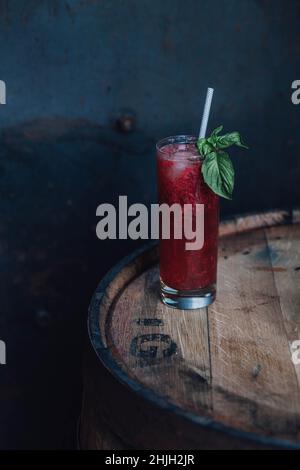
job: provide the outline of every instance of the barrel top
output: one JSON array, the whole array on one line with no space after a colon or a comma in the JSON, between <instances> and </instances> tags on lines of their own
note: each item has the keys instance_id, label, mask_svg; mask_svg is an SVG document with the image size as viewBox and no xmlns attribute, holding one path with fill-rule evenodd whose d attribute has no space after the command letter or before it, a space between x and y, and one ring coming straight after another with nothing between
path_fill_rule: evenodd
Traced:
<instances>
[{"instance_id":1,"label":"barrel top","mask_svg":"<svg viewBox=\"0 0 300 470\"><path fill-rule=\"evenodd\" d=\"M205 309L191 310L179 310L164 306L158 296L159 271L157 247L152 243L127 257L111 270L98 286L91 303L89 314L89 332L92 345L101 361L119 381L157 406L170 410L203 427L213 427L227 434L240 435L246 439L264 444L300 448L300 366L297 354L300 326L300 210L243 215L221 223L220 231L217 295L215 303Z\"/></svg>"}]
</instances>

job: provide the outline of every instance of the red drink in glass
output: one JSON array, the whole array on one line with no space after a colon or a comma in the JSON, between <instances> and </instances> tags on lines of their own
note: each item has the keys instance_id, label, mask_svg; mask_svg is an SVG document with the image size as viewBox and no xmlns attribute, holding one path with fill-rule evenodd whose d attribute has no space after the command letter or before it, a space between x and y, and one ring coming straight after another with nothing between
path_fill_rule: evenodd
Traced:
<instances>
[{"instance_id":1,"label":"red drink in glass","mask_svg":"<svg viewBox=\"0 0 300 470\"><path fill-rule=\"evenodd\" d=\"M174 218L170 218L171 224L170 239L160 238L159 250L160 254L160 266L161 296L164 303L171 306L184 309L199 308L207 306L215 300L217 264L219 215L219 197L205 184L201 171L202 160L196 147L196 138L189 136L176 136L161 140L157 145L157 162L159 203L171 206L177 203L183 208L184 204L191 204L193 208L193 218L196 204L204 204L204 243L202 249L190 250L185 249L187 240L183 234L182 239L174 239Z\"/></svg>"}]
</instances>

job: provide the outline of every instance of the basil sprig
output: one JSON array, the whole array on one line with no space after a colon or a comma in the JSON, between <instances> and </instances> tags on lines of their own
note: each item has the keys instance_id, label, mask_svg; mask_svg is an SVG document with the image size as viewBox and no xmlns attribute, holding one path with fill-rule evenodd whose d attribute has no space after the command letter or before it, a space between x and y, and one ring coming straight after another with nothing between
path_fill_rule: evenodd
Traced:
<instances>
[{"instance_id":1,"label":"basil sprig","mask_svg":"<svg viewBox=\"0 0 300 470\"><path fill-rule=\"evenodd\" d=\"M224 126L220 126L214 130L208 138L200 138L197 142L197 147L204 160L201 169L206 184L217 194L227 199L232 199L232 195L234 186L234 169L229 155L223 150L233 145L247 149L248 147L244 145L238 132L233 132L222 135L219 135Z\"/></svg>"}]
</instances>

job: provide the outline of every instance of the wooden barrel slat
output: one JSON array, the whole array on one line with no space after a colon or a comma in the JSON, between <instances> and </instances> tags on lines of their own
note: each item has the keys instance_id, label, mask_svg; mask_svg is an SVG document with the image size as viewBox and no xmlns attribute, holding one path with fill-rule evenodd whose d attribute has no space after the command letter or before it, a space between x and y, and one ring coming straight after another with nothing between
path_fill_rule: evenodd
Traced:
<instances>
[{"instance_id":1,"label":"wooden barrel slat","mask_svg":"<svg viewBox=\"0 0 300 470\"><path fill-rule=\"evenodd\" d=\"M158 271L156 246L142 251L122 262L100 283L91 305L89 321L91 346L89 350L85 375L85 395L81 421L81 444L83 448L101 448L101 438L106 426L126 446L133 448L209 448L300 447L300 365L294 365L292 358L292 343L299 339L300 275L300 224L299 209L291 211L277 211L234 218L221 224L220 233L217 301L207 309L184 311L165 307L158 298Z\"/></svg>"},{"instance_id":2,"label":"wooden barrel slat","mask_svg":"<svg viewBox=\"0 0 300 470\"><path fill-rule=\"evenodd\" d=\"M300 325L300 297L299 293L300 287L300 248L299 244L300 236L300 215L297 223L293 225L293 230L289 230L289 226L281 226L269 228L266 232L271 260L272 261L274 280L280 301L281 310L286 333L290 350L292 353L292 343L299 339ZM300 364L295 369L299 386L300 386Z\"/></svg>"},{"instance_id":3,"label":"wooden barrel slat","mask_svg":"<svg viewBox=\"0 0 300 470\"><path fill-rule=\"evenodd\" d=\"M214 400L214 415L216 419L236 427L255 432L258 429L267 435L275 432L282 437L287 436L294 431L295 423L299 422L299 404L298 387L290 354L281 309L279 297L274 279L274 270L281 267L273 267L264 229L234 236L234 246L231 238L222 239L220 245L218 296L217 300L209 309L211 351L213 376L213 389L216 396Z\"/></svg>"}]
</instances>

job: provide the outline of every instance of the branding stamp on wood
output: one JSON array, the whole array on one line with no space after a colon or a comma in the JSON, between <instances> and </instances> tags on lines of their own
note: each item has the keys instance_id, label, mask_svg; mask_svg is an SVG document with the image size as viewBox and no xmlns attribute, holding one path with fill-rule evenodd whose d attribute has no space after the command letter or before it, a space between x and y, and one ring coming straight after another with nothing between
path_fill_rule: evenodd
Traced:
<instances>
[{"instance_id":1,"label":"branding stamp on wood","mask_svg":"<svg viewBox=\"0 0 300 470\"><path fill-rule=\"evenodd\" d=\"M164 324L163 321L163 320L155 318L145 318L143 319L139 318L136 320L136 324L146 326L161 326Z\"/></svg>"},{"instance_id":2,"label":"branding stamp on wood","mask_svg":"<svg viewBox=\"0 0 300 470\"><path fill-rule=\"evenodd\" d=\"M132 340L130 346L130 353L139 359L139 365L142 367L157 364L166 358L172 356L177 350L177 345L168 334L156 333L151 333L136 335ZM163 326L164 324L163 320L156 318L137 318L135 321L138 326L153 327Z\"/></svg>"},{"instance_id":3,"label":"branding stamp on wood","mask_svg":"<svg viewBox=\"0 0 300 470\"><path fill-rule=\"evenodd\" d=\"M172 341L170 336L166 334L156 333L152 333L148 334L144 334L137 336L133 338L131 343L130 350L131 354L141 359L141 366L154 364L159 362L163 359L172 356L176 352L177 348L176 342Z\"/></svg>"}]
</instances>

